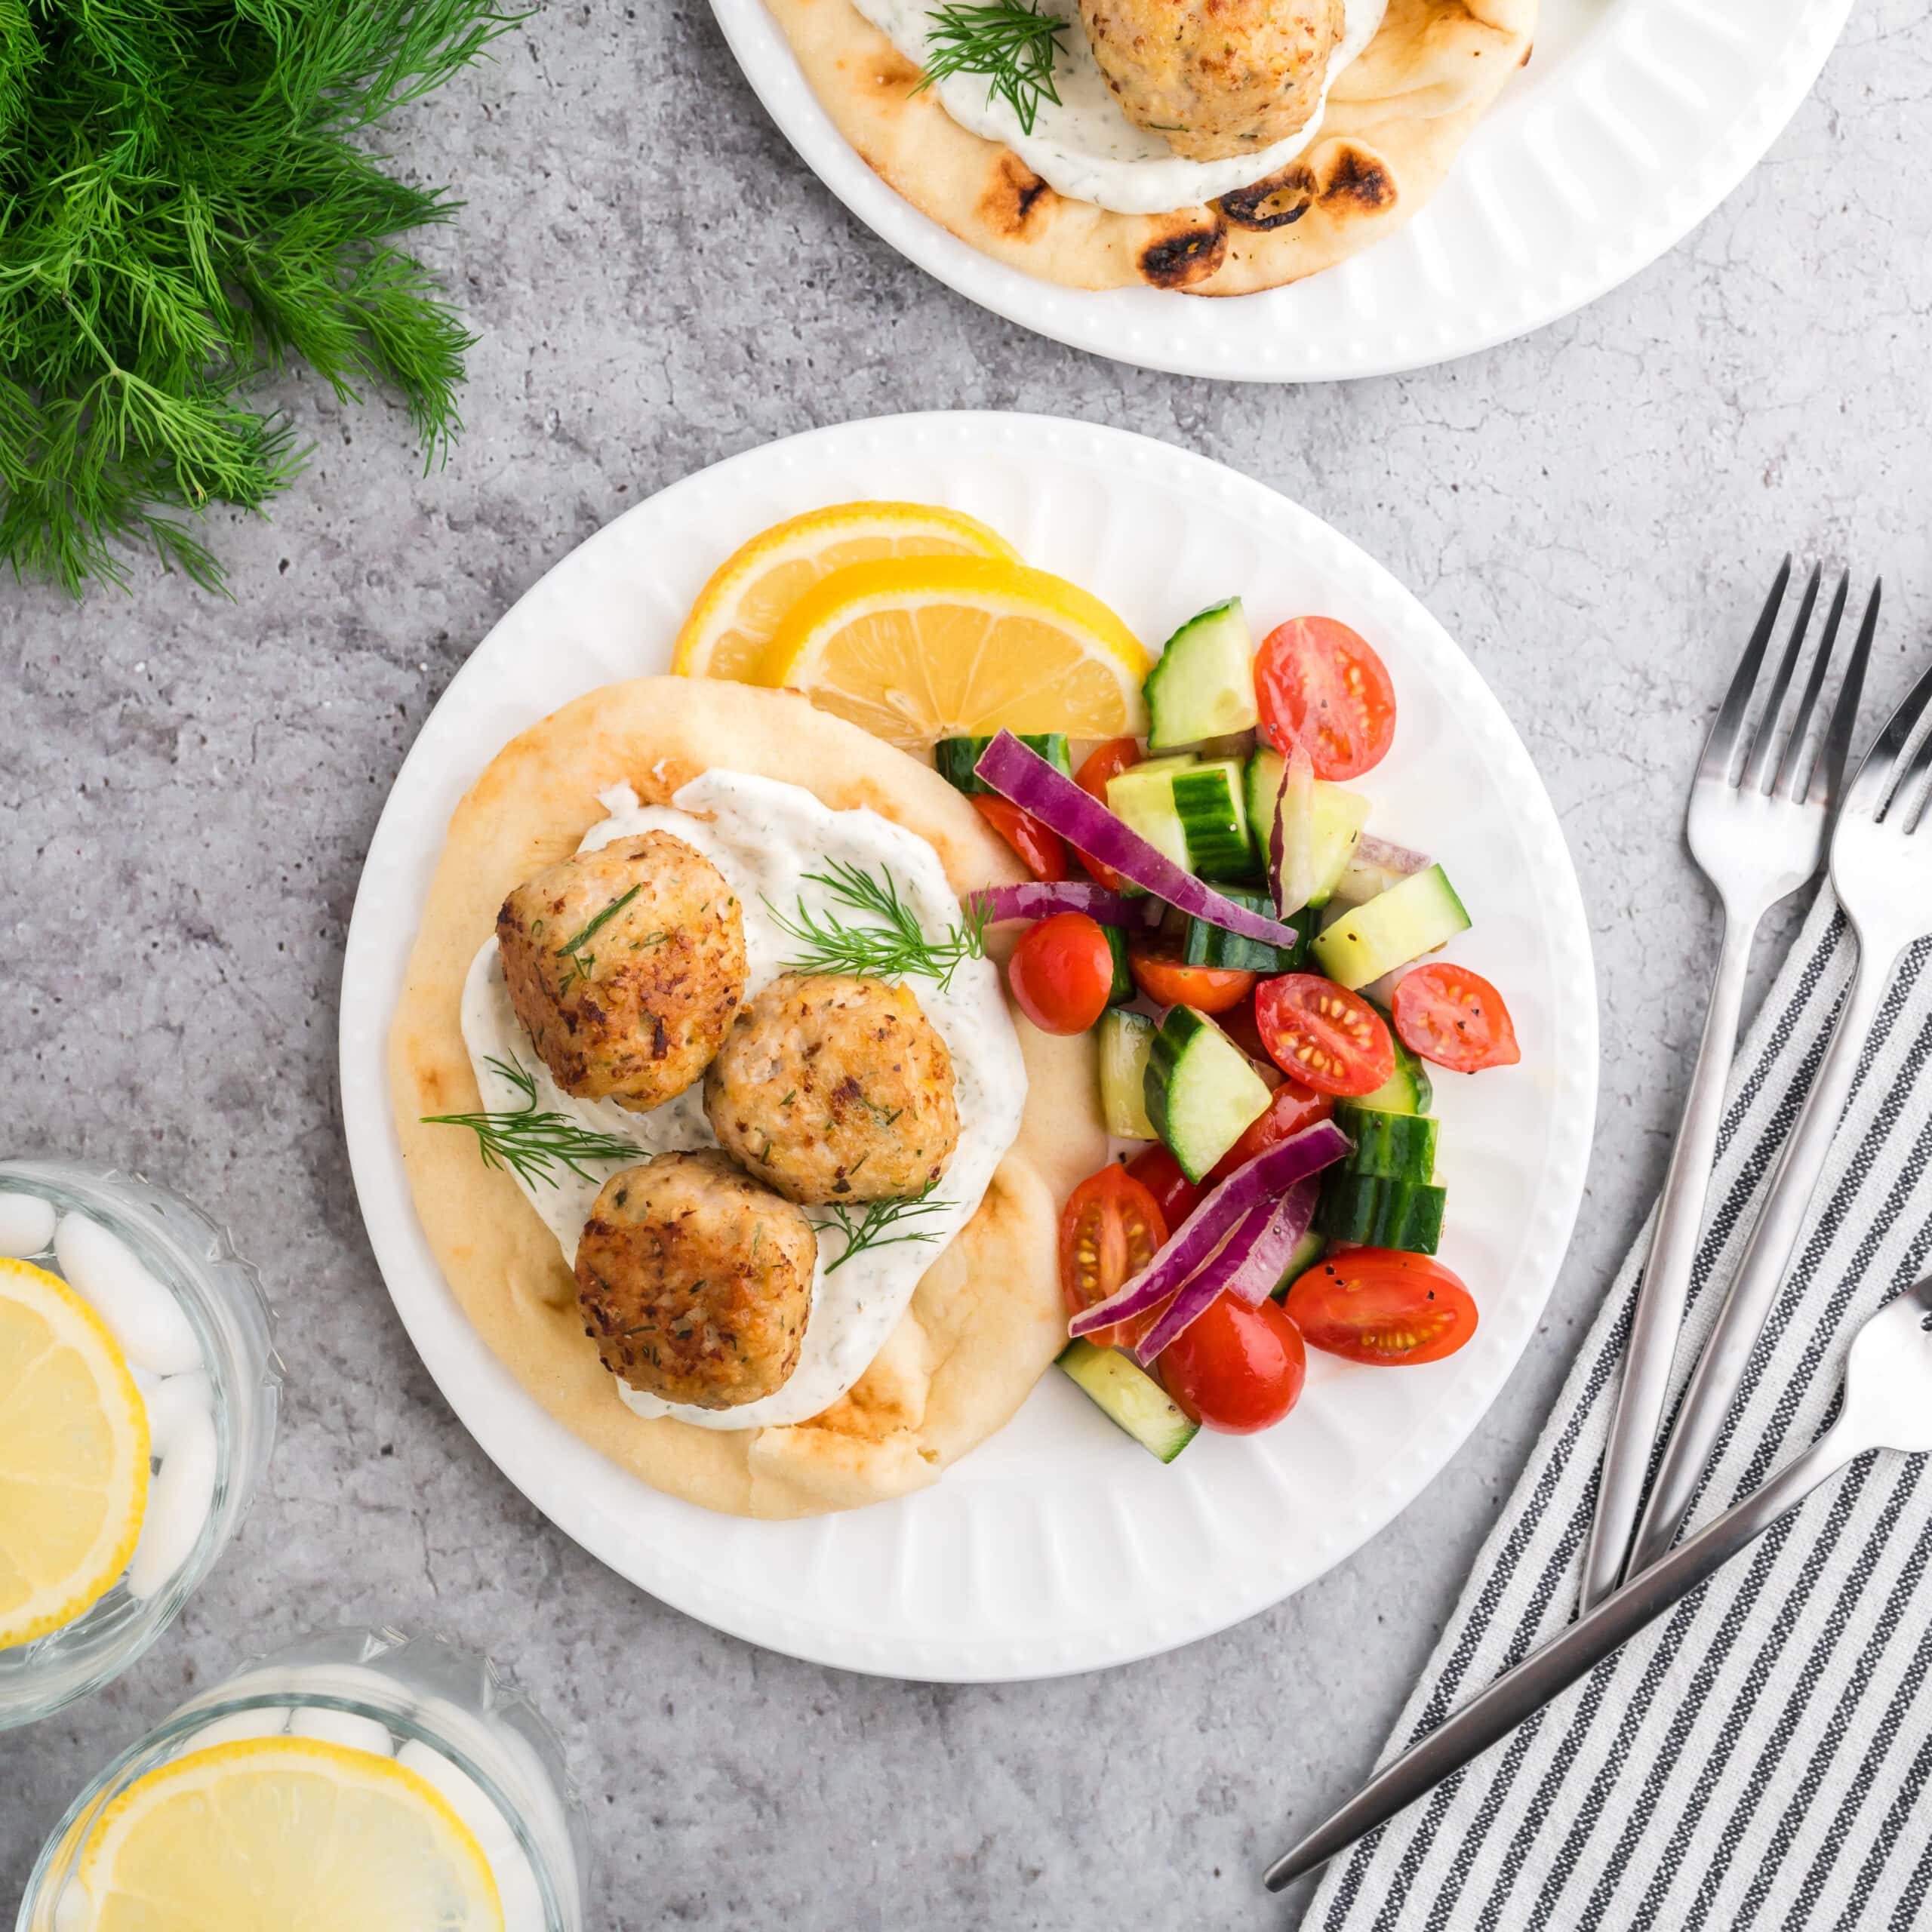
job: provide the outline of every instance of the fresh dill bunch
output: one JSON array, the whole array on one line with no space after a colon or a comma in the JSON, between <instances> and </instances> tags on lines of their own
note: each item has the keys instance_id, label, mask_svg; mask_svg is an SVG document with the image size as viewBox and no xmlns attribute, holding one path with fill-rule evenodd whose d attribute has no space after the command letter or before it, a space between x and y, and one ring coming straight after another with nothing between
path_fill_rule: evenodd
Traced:
<instances>
[{"instance_id":1,"label":"fresh dill bunch","mask_svg":"<svg viewBox=\"0 0 1932 1932\"><path fill-rule=\"evenodd\" d=\"M461 426L455 400L471 336L398 236L451 217L459 203L392 178L365 142L378 122L472 63L515 19L487 0L0 0L0 555L18 577L51 579L77 596L96 580L127 586L126 549L145 546L208 589L221 588L222 570L189 518L216 502L257 510L291 483L305 462L288 423L248 400L258 381L305 362L348 402L382 385L405 403L429 467L443 460Z\"/></svg>"},{"instance_id":2,"label":"fresh dill bunch","mask_svg":"<svg viewBox=\"0 0 1932 1932\"><path fill-rule=\"evenodd\" d=\"M787 917L765 900L766 909L780 930L803 949L785 963L786 971L813 974L849 974L891 980L923 976L948 989L961 962L983 956L986 909L977 901L966 909L967 918L937 940L928 938L912 910L904 904L889 867L875 873L845 862L833 860L826 872L804 874L806 880L822 887L836 903L881 923L851 925L834 917L818 918L799 900L796 918Z\"/></svg>"},{"instance_id":3,"label":"fresh dill bunch","mask_svg":"<svg viewBox=\"0 0 1932 1932\"><path fill-rule=\"evenodd\" d=\"M958 72L985 75L988 81L987 100L1003 97L1012 106L1023 133L1032 134L1041 99L1060 105L1053 69L1068 20L1039 8L1032 0L1006 0L1006 4L951 4L928 11L930 48L924 73L915 92Z\"/></svg>"},{"instance_id":4,"label":"fresh dill bunch","mask_svg":"<svg viewBox=\"0 0 1932 1932\"><path fill-rule=\"evenodd\" d=\"M559 1185L552 1168L559 1163L586 1182L598 1179L580 1163L639 1162L649 1158L641 1147L618 1137L585 1129L568 1114L538 1109L535 1078L519 1065L491 1056L485 1062L525 1095L522 1104L516 1108L422 1118L423 1124L448 1124L469 1130L477 1136L480 1157L487 1168L512 1170L528 1186Z\"/></svg>"},{"instance_id":5,"label":"fresh dill bunch","mask_svg":"<svg viewBox=\"0 0 1932 1932\"><path fill-rule=\"evenodd\" d=\"M859 1211L842 1204L830 1204L831 1220L816 1224L822 1232L835 1225L846 1242L838 1258L828 1264L826 1272L828 1275L857 1256L871 1249L903 1242L930 1243L939 1238L939 1231L908 1227L903 1224L924 1217L949 1211L954 1204L944 1200L931 1198L932 1183L915 1196L871 1201Z\"/></svg>"}]
</instances>

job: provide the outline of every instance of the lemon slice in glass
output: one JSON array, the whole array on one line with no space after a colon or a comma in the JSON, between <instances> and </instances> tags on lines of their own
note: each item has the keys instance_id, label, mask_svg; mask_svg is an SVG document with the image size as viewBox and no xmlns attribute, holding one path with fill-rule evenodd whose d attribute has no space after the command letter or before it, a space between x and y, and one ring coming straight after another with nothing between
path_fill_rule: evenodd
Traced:
<instances>
[{"instance_id":1,"label":"lemon slice in glass","mask_svg":"<svg viewBox=\"0 0 1932 1932\"><path fill-rule=\"evenodd\" d=\"M1014 559L1017 553L996 533L972 517L943 507L906 503L860 501L823 508L783 521L747 541L721 565L699 596L676 641L672 669L678 675L754 681L774 630L801 597L828 574L856 564L898 558L945 555Z\"/></svg>"},{"instance_id":2,"label":"lemon slice in glass","mask_svg":"<svg viewBox=\"0 0 1932 1932\"><path fill-rule=\"evenodd\" d=\"M108 1591L126 1568L138 1537L148 1496L150 1430L145 1407L118 1343L91 1308L54 1274L22 1262L0 1259L0 1649L23 1644L72 1623Z\"/></svg>"},{"instance_id":3,"label":"lemon slice in glass","mask_svg":"<svg viewBox=\"0 0 1932 1932\"><path fill-rule=\"evenodd\" d=\"M78 1869L94 1911L89 1932L503 1932L503 1915L490 1865L472 1833L425 1778L386 1757L323 1741L283 1737L219 1745L165 1763L139 1779L109 1805L92 1829Z\"/></svg>"},{"instance_id":4,"label":"lemon slice in glass","mask_svg":"<svg viewBox=\"0 0 1932 1932\"><path fill-rule=\"evenodd\" d=\"M1140 688L1150 663L1140 641L1108 606L1070 582L1007 560L940 557L860 564L835 573L805 594L778 628L758 681L803 691L816 704L906 749L922 748L946 736L1060 731L1076 740L1143 734L1146 717Z\"/></svg>"}]
</instances>

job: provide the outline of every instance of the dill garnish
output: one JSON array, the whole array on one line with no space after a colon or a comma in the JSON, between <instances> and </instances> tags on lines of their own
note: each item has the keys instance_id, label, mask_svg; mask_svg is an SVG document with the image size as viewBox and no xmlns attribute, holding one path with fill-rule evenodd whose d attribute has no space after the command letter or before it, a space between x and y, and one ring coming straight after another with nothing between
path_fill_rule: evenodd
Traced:
<instances>
[{"instance_id":1,"label":"dill garnish","mask_svg":"<svg viewBox=\"0 0 1932 1932\"><path fill-rule=\"evenodd\" d=\"M583 949L589 940L636 897L643 889L640 881L592 918L577 933L555 949L555 957L570 958L572 971L565 980L562 989L567 991L575 979L589 980L595 965L595 955ZM662 940L663 934L651 935L652 940Z\"/></svg>"},{"instance_id":2,"label":"dill garnish","mask_svg":"<svg viewBox=\"0 0 1932 1932\"><path fill-rule=\"evenodd\" d=\"M915 92L955 74L983 75L988 79L988 100L1002 97L1011 105L1024 134L1032 134L1041 100L1060 105L1053 75L1054 66L1068 21L1032 4L1012 4L945 5L928 11L930 45L926 69Z\"/></svg>"},{"instance_id":3,"label":"dill garnish","mask_svg":"<svg viewBox=\"0 0 1932 1932\"><path fill-rule=\"evenodd\" d=\"M558 1162L586 1182L597 1180L580 1162L641 1161L649 1158L643 1149L617 1137L585 1129L565 1113L538 1109L535 1078L517 1064L489 1056L485 1062L524 1094L524 1103L518 1108L421 1118L423 1122L466 1128L476 1134L481 1158L488 1168L513 1170L527 1186L559 1184L552 1168Z\"/></svg>"},{"instance_id":4,"label":"dill garnish","mask_svg":"<svg viewBox=\"0 0 1932 1932\"><path fill-rule=\"evenodd\" d=\"M785 971L802 974L845 974L887 979L928 977L946 990L962 961L983 957L986 909L977 901L966 909L965 921L949 927L943 939L928 939L912 911L903 903L889 868L874 875L858 866L834 860L829 872L804 875L848 910L868 914L884 923L853 925L832 916L822 921L798 902L797 919L788 918L766 901L767 909L782 931L804 950L785 963Z\"/></svg>"},{"instance_id":5,"label":"dill garnish","mask_svg":"<svg viewBox=\"0 0 1932 1932\"><path fill-rule=\"evenodd\" d=\"M872 1248L903 1242L929 1243L939 1238L938 1231L901 1227L901 1223L921 1217L949 1211L953 1203L931 1198L932 1183L918 1194L910 1197L870 1202L860 1213L841 1204L829 1204L831 1221L814 1223L822 1234L835 1226L847 1243L838 1260L828 1264L825 1272L829 1275L854 1257Z\"/></svg>"}]
</instances>

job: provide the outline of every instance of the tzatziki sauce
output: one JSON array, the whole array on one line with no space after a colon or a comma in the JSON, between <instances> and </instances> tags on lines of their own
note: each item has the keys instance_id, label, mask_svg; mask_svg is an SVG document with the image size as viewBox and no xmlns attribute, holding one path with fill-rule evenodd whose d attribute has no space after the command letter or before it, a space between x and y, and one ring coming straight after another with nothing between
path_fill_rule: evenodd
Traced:
<instances>
[{"instance_id":1,"label":"tzatziki sauce","mask_svg":"<svg viewBox=\"0 0 1932 1932\"><path fill-rule=\"evenodd\" d=\"M1124 214L1159 214L1202 204L1266 178L1299 155L1318 134L1330 90L1337 76L1363 52L1382 23L1387 0L1346 0L1344 38L1331 57L1317 109L1300 131L1263 150L1212 162L1194 161L1175 154L1160 134L1141 130L1128 118L1106 82L1080 17L1078 0L1038 0L1041 8L1068 20L1053 72L1060 103L1041 96L1030 134L1009 100L989 92L986 75L961 72L941 78L933 88L949 116L969 131L1008 146L1056 192ZM933 8L927 0L852 0L861 14L886 35L900 53L923 69L928 65Z\"/></svg>"},{"instance_id":2,"label":"tzatziki sauce","mask_svg":"<svg viewBox=\"0 0 1932 1932\"><path fill-rule=\"evenodd\" d=\"M1024 1064L994 964L984 958L962 960L945 988L923 977L906 982L948 1047L953 1064L960 1141L932 1197L944 1208L907 1224L932 1239L879 1243L838 1267L845 1238L826 1208L806 1206L820 1241L810 1312L798 1361L780 1389L755 1401L721 1411L666 1402L614 1377L620 1397L635 1412L727 1431L802 1423L830 1407L857 1383L900 1318L922 1274L977 1211L998 1164L1018 1134L1027 1090ZM875 872L885 868L927 936L939 940L960 921L960 906L934 848L915 834L868 809L832 811L804 789L757 776L714 769L685 785L669 807L644 807L626 785L598 795L609 815L586 833L581 851L654 829L672 834L706 856L735 891L742 910L748 964L747 998L780 976L799 946L778 927L771 908L795 922L800 910L852 925L863 918L807 877L837 860ZM511 1004L494 937L477 954L467 976L460 1015L463 1036L485 1109L514 1109L525 1097L489 1060L515 1065L536 1082L537 1108L568 1115L585 1128L631 1140L641 1155L718 1145L703 1110L702 1080L648 1114L565 1094L534 1050ZM571 1263L600 1186L620 1164L591 1164L589 1180L557 1164L555 1187L512 1177Z\"/></svg>"}]
</instances>

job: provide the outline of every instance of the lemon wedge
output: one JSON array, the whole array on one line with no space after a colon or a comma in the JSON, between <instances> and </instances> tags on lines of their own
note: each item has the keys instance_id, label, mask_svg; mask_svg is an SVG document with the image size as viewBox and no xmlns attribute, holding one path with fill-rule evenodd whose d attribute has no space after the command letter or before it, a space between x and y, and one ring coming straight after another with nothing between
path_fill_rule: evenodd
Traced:
<instances>
[{"instance_id":1,"label":"lemon wedge","mask_svg":"<svg viewBox=\"0 0 1932 1932\"><path fill-rule=\"evenodd\" d=\"M145 1774L112 1802L94 1826L79 1860L79 1878L94 1909L89 1932L501 1932L504 1919L494 1876L477 1839L426 1779L384 1756L320 1740L278 1737L215 1746L165 1763Z\"/></svg>"},{"instance_id":2,"label":"lemon wedge","mask_svg":"<svg viewBox=\"0 0 1932 1932\"><path fill-rule=\"evenodd\" d=\"M676 640L672 668L675 674L755 681L771 636L800 597L826 576L854 565L891 558L947 555L1014 559L1017 553L996 533L969 515L942 507L907 503L861 501L833 506L789 519L747 540L721 565L700 593Z\"/></svg>"},{"instance_id":3,"label":"lemon wedge","mask_svg":"<svg viewBox=\"0 0 1932 1932\"><path fill-rule=\"evenodd\" d=\"M0 1649L23 1644L72 1622L109 1590L125 1569L136 1546L146 1503L149 1471L149 1429L145 1407L118 1343L92 1309L54 1274L20 1261L0 1259Z\"/></svg>"},{"instance_id":4,"label":"lemon wedge","mask_svg":"<svg viewBox=\"0 0 1932 1932\"><path fill-rule=\"evenodd\" d=\"M1140 641L1110 608L1072 583L1008 560L940 557L860 564L835 573L807 592L779 626L758 681L803 691L815 703L905 749L921 748L948 736L1056 731L1078 740L1143 734L1146 714L1140 688L1150 662Z\"/></svg>"}]
</instances>

